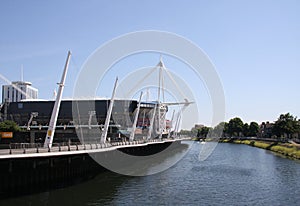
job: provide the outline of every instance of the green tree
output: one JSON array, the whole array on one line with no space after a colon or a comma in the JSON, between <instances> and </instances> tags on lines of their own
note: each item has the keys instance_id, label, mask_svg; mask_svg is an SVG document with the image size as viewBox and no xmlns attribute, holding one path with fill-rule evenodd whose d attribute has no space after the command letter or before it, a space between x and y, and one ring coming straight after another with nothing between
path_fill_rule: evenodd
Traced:
<instances>
[{"instance_id":1,"label":"green tree","mask_svg":"<svg viewBox=\"0 0 300 206\"><path fill-rule=\"evenodd\" d=\"M7 121L0 122L0 131L3 132L12 132L21 131L21 129L14 121L6 120Z\"/></svg>"},{"instance_id":2,"label":"green tree","mask_svg":"<svg viewBox=\"0 0 300 206\"><path fill-rule=\"evenodd\" d=\"M197 137L204 138L206 137L208 133L211 128L209 127L203 126L205 127L203 127L199 129L198 130Z\"/></svg>"},{"instance_id":3,"label":"green tree","mask_svg":"<svg viewBox=\"0 0 300 206\"><path fill-rule=\"evenodd\" d=\"M191 135L191 131L189 130L183 130L183 128L180 132L180 135L185 135L190 136Z\"/></svg>"},{"instance_id":4,"label":"green tree","mask_svg":"<svg viewBox=\"0 0 300 206\"><path fill-rule=\"evenodd\" d=\"M300 131L299 121L296 120L298 119L289 113L285 113L287 114L281 114L278 119L274 124L274 126L272 132L274 134L279 137L287 135L288 138L291 138L291 135Z\"/></svg>"},{"instance_id":5,"label":"green tree","mask_svg":"<svg viewBox=\"0 0 300 206\"><path fill-rule=\"evenodd\" d=\"M259 126L258 123L254 122L251 122L249 126L248 134L246 135L250 136L254 137L252 136L257 136L259 130Z\"/></svg>"},{"instance_id":6,"label":"green tree","mask_svg":"<svg viewBox=\"0 0 300 206\"><path fill-rule=\"evenodd\" d=\"M190 132L190 135L194 137L196 137L198 133L198 129L197 129L193 127Z\"/></svg>"},{"instance_id":7,"label":"green tree","mask_svg":"<svg viewBox=\"0 0 300 206\"><path fill-rule=\"evenodd\" d=\"M227 131L226 130L227 124L229 124L225 122L221 122L213 128L212 132L212 136L219 137L224 137Z\"/></svg>"},{"instance_id":8,"label":"green tree","mask_svg":"<svg viewBox=\"0 0 300 206\"><path fill-rule=\"evenodd\" d=\"M236 117L232 119L228 122L228 131L227 131L230 136L240 136L240 135L243 131L243 125L244 125L242 120L240 118Z\"/></svg>"},{"instance_id":9,"label":"green tree","mask_svg":"<svg viewBox=\"0 0 300 206\"><path fill-rule=\"evenodd\" d=\"M222 135L227 136L229 135L228 122L225 122L224 124L224 128L223 132L224 134Z\"/></svg>"},{"instance_id":10,"label":"green tree","mask_svg":"<svg viewBox=\"0 0 300 206\"><path fill-rule=\"evenodd\" d=\"M249 136L249 124L247 123L246 122L243 126L243 131L242 132L244 136Z\"/></svg>"}]
</instances>

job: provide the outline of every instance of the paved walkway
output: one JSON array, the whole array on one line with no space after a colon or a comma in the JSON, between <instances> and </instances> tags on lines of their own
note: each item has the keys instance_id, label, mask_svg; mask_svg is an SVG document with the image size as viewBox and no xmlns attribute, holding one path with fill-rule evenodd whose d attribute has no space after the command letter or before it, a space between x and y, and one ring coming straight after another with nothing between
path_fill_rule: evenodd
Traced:
<instances>
[{"instance_id":1,"label":"paved walkway","mask_svg":"<svg viewBox=\"0 0 300 206\"><path fill-rule=\"evenodd\" d=\"M179 139L162 139L143 141L123 142L119 142L100 144L93 144L77 145L63 146L59 147L55 146L50 149L41 147L42 148L34 148L12 149L0 149L0 159L13 158L18 158L50 156L65 155L75 154L90 153L104 152L119 149L119 148L134 147L144 146L152 144L158 144L170 142L181 141L189 139L190 138L181 138Z\"/></svg>"},{"instance_id":2,"label":"paved walkway","mask_svg":"<svg viewBox=\"0 0 300 206\"><path fill-rule=\"evenodd\" d=\"M300 144L297 143L291 140L288 142L298 147L299 148L300 148Z\"/></svg>"}]
</instances>

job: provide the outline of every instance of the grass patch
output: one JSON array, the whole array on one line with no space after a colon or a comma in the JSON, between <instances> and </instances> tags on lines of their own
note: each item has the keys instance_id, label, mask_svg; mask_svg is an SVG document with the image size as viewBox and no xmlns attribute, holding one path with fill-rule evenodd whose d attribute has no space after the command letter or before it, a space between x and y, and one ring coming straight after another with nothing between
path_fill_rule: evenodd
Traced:
<instances>
[{"instance_id":1,"label":"grass patch","mask_svg":"<svg viewBox=\"0 0 300 206\"><path fill-rule=\"evenodd\" d=\"M234 140L233 143L240 144L248 144L248 140Z\"/></svg>"},{"instance_id":2,"label":"grass patch","mask_svg":"<svg viewBox=\"0 0 300 206\"><path fill-rule=\"evenodd\" d=\"M280 145L277 145L272 147L271 146L270 150L276 152L277 152L286 156L292 157L295 158L300 159L300 150L296 147L290 147L290 146L288 147Z\"/></svg>"},{"instance_id":3,"label":"grass patch","mask_svg":"<svg viewBox=\"0 0 300 206\"><path fill-rule=\"evenodd\" d=\"M251 141L249 140L242 140L241 142L242 144L251 145Z\"/></svg>"},{"instance_id":4,"label":"grass patch","mask_svg":"<svg viewBox=\"0 0 300 206\"><path fill-rule=\"evenodd\" d=\"M270 142L251 140L236 140L224 139L220 142L227 143L243 144L256 147L272 151L283 155L289 157L300 160L300 148L297 147L291 144L287 143Z\"/></svg>"},{"instance_id":5,"label":"grass patch","mask_svg":"<svg viewBox=\"0 0 300 206\"><path fill-rule=\"evenodd\" d=\"M233 143L240 144L243 142L240 140L234 140Z\"/></svg>"},{"instance_id":6,"label":"grass patch","mask_svg":"<svg viewBox=\"0 0 300 206\"><path fill-rule=\"evenodd\" d=\"M222 143L232 143L234 141L230 139L220 139L219 142Z\"/></svg>"},{"instance_id":7,"label":"grass patch","mask_svg":"<svg viewBox=\"0 0 300 206\"><path fill-rule=\"evenodd\" d=\"M255 141L253 145L254 146L260 148L265 149L269 148L270 144L270 143L263 142L257 141Z\"/></svg>"}]
</instances>

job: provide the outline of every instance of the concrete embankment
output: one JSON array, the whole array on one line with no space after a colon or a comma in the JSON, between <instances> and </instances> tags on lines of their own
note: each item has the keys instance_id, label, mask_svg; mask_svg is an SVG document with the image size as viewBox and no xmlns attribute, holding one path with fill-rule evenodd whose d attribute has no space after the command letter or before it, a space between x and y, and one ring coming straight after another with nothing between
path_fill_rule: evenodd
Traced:
<instances>
[{"instance_id":1,"label":"concrete embankment","mask_svg":"<svg viewBox=\"0 0 300 206\"><path fill-rule=\"evenodd\" d=\"M291 158L300 160L300 147L297 146L293 144L289 143L272 142L268 141L248 140L237 140L225 139L220 142L226 143L245 144L247 145L256 147L272 151Z\"/></svg>"},{"instance_id":2,"label":"concrete embankment","mask_svg":"<svg viewBox=\"0 0 300 206\"><path fill-rule=\"evenodd\" d=\"M14 197L19 195L23 195L50 190L56 188L60 188L82 182L88 179L91 179L102 172L108 171L108 167L128 172L125 174L135 174L136 170L139 172L148 172L147 166L153 166L155 161L161 161L162 155L155 159L153 155L159 153L170 147L168 152L163 153L165 158L169 157L168 155L186 148L181 144L181 140L165 139L163 140L153 140L146 142L117 142L109 144L90 144L53 147L51 149L39 148L15 149L6 149L0 150L0 198ZM136 161L129 161L135 156L145 156L140 162ZM146 155L148 162L145 162ZM123 153L128 155L119 155Z\"/></svg>"}]
</instances>

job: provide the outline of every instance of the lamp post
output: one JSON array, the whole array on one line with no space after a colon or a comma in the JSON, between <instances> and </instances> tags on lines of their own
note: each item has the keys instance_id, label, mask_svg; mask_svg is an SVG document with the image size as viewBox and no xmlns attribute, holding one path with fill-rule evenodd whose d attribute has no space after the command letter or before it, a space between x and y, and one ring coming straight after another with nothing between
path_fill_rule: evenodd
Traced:
<instances>
[{"instance_id":1,"label":"lamp post","mask_svg":"<svg viewBox=\"0 0 300 206\"><path fill-rule=\"evenodd\" d=\"M38 112L31 112L31 115L27 125L27 130L30 130L30 125L32 122L33 118L37 117L38 116Z\"/></svg>"}]
</instances>

